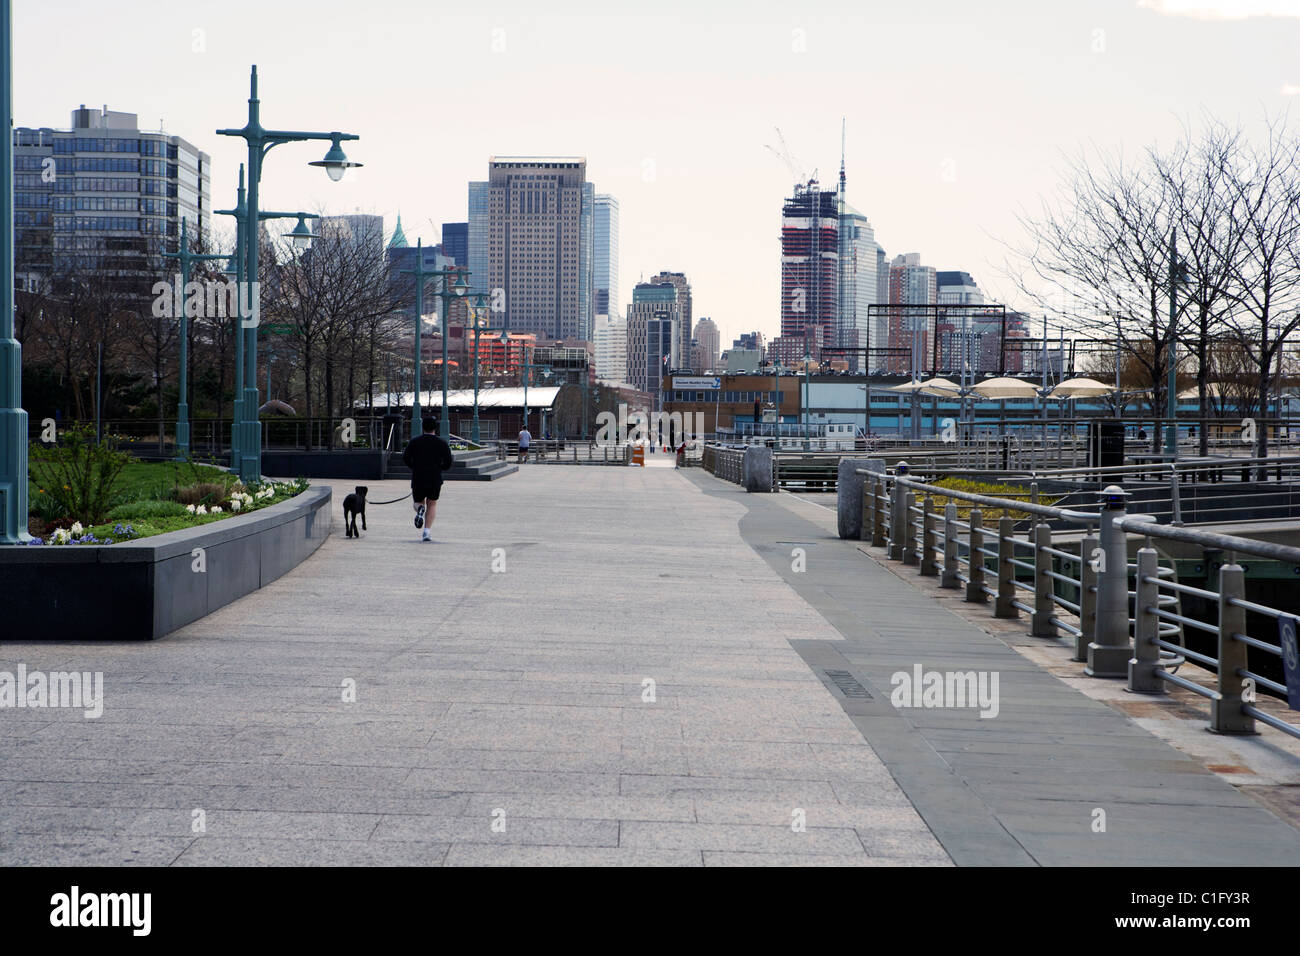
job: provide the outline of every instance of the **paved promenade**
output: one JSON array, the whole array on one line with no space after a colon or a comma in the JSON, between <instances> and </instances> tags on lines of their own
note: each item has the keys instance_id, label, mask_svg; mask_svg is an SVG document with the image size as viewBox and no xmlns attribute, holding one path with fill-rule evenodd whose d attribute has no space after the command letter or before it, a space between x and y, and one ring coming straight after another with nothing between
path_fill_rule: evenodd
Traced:
<instances>
[{"instance_id":1,"label":"paved promenade","mask_svg":"<svg viewBox=\"0 0 1300 956\"><path fill-rule=\"evenodd\" d=\"M1282 863L1300 859L1300 836L1292 827L1108 705L1089 698L833 535L834 514L788 495L748 495L695 469L529 466L502 482L448 484L430 545L418 543L408 503L372 507L362 540L343 539L339 503L349 486L336 482L335 533L313 558L274 584L153 645L0 644L0 669L103 671L104 716L89 721L78 711L0 710L0 864L774 864L889 865L1128 863ZM890 675L923 667L999 672L999 716L984 720L975 709L897 709L889 704ZM402 495L403 485L372 483L373 501ZM1106 832L1093 832L1096 809L1106 811Z\"/></svg>"}]
</instances>

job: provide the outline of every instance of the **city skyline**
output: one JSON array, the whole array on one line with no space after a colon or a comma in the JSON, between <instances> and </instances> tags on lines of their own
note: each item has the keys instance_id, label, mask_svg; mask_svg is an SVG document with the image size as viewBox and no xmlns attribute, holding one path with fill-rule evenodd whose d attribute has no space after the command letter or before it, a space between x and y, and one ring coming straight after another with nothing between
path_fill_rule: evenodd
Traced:
<instances>
[{"instance_id":1,"label":"city skyline","mask_svg":"<svg viewBox=\"0 0 1300 956\"><path fill-rule=\"evenodd\" d=\"M361 134L349 152L367 166L333 188L305 164L320 157L306 145L283 146L262 185L269 204L341 214L381 214L390 230L400 211L409 241L439 242L441 223L466 221L466 189L492 155L579 155L588 158L588 180L620 200L620 273L627 278L679 269L690 276L698 309L714 317L724 342L751 328L779 332L776 201L789 193L795 178L769 150L779 126L799 164L831 188L838 167L841 116L847 120L848 200L870 221L888 254L915 249L936 269L969 271L989 298L1017 309L1030 305L998 272L1007 244L1022 239L1014 217L1052 194L1065 158L1091 146L1137 154L1149 142L1167 142L1202 111L1249 124L1285 108L1300 87L1291 52L1300 32L1294 4L1126 0L1058 10L1013 1L992 12L941 2L938 10L853 11L847 4L822 3L796 11L761 3L741 23L716 8L668 4L655 15L609 17L582 3L541 19L512 2L479 16L387 3L384 21L349 33L333 29L348 8L326 1L308 21L296 9L264 8L234 0L219 20L152 3L150 15L117 21L86 4L16 10L16 125L60 125L79 103L140 114L140 128L181 136L212 156L212 198L218 208L231 205L241 149L212 131L239 121L245 107L247 66L260 65L265 122L322 123ZM88 84L65 71L42 69L37 38L58 35L64 55L93 61L113 44L150 49L149 68L118 69ZM439 74L466 78L425 122L414 123L403 89L420 89L425 45L439 36ZM662 63L630 64L617 50L667 39L678 69L665 76ZM254 10L264 23L259 36L248 40L231 25ZM561 40L579 53L557 65L551 53ZM1197 65L1210 60L1234 65L1212 74ZM536 108L568 96L564 110ZM671 136L663 136L666 111L674 116ZM830 87L843 95L809 97ZM83 29L66 30L70 14Z\"/></svg>"}]
</instances>

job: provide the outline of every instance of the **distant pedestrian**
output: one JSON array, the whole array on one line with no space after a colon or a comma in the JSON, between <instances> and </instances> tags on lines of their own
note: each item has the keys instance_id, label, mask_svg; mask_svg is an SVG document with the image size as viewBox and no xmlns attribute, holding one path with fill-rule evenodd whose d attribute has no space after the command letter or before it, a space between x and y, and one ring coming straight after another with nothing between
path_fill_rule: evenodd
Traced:
<instances>
[{"instance_id":1,"label":"distant pedestrian","mask_svg":"<svg viewBox=\"0 0 1300 956\"><path fill-rule=\"evenodd\" d=\"M532 438L531 434L525 424L518 434L518 462L521 463L527 462L529 450Z\"/></svg>"},{"instance_id":2,"label":"distant pedestrian","mask_svg":"<svg viewBox=\"0 0 1300 956\"><path fill-rule=\"evenodd\" d=\"M1140 426L1137 436L1140 441L1146 440L1148 436L1144 428Z\"/></svg>"},{"instance_id":3,"label":"distant pedestrian","mask_svg":"<svg viewBox=\"0 0 1300 956\"><path fill-rule=\"evenodd\" d=\"M415 527L422 530L421 541L432 541L430 528L436 516L436 508L443 480L443 472L450 469L454 462L450 447L445 440L438 436L439 424L437 418L425 417L422 421L423 434L413 439L403 453L403 461L411 471L412 502L416 512L414 522Z\"/></svg>"}]
</instances>

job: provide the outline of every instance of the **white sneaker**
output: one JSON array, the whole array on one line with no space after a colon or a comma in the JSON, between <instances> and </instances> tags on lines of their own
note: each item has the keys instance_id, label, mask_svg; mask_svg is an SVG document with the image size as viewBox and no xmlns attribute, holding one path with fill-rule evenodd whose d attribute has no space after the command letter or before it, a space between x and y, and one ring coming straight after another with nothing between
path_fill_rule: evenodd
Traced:
<instances>
[{"instance_id":1,"label":"white sneaker","mask_svg":"<svg viewBox=\"0 0 1300 956\"><path fill-rule=\"evenodd\" d=\"M427 542L431 542L432 540L430 532L427 529L422 532L421 540Z\"/></svg>"}]
</instances>

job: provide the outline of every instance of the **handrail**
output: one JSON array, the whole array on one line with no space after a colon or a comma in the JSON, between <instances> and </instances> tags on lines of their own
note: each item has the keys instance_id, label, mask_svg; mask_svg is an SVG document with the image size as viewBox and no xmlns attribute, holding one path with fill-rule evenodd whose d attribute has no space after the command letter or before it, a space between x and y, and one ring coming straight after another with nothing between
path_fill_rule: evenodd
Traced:
<instances>
[{"instance_id":1,"label":"handrail","mask_svg":"<svg viewBox=\"0 0 1300 956\"><path fill-rule=\"evenodd\" d=\"M1114 520L1115 526L1122 530L1147 536L1193 544L1219 549L1236 554L1243 554L1300 566L1300 548L1204 530L1155 523L1152 515L1128 515Z\"/></svg>"}]
</instances>

